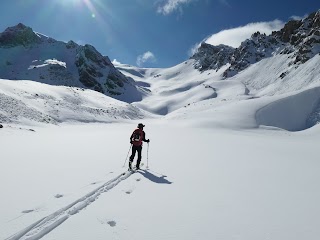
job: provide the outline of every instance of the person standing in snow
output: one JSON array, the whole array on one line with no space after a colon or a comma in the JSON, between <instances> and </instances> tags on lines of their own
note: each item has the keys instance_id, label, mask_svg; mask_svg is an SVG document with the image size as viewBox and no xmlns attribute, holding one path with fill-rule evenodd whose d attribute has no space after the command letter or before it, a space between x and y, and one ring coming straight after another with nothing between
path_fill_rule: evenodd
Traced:
<instances>
[{"instance_id":1,"label":"person standing in snow","mask_svg":"<svg viewBox=\"0 0 320 240\"><path fill-rule=\"evenodd\" d=\"M148 138L146 141L145 137L146 135L144 131L143 130L144 125L141 123L139 123L137 127L138 128L134 130L130 138L130 142L132 145L132 153L129 160L129 168L131 171L132 167L132 163L134 159L136 152L138 152L138 157L136 165L136 169L140 169L140 164L142 156L142 148L143 142L145 142L149 143L150 141Z\"/></svg>"}]
</instances>

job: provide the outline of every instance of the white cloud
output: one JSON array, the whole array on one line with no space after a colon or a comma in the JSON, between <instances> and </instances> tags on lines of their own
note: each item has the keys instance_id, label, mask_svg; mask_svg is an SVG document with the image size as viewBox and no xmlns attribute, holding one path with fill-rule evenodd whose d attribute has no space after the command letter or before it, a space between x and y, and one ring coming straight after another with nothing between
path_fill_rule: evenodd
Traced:
<instances>
[{"instance_id":1,"label":"white cloud","mask_svg":"<svg viewBox=\"0 0 320 240\"><path fill-rule=\"evenodd\" d=\"M276 31L281 29L284 25L284 22L283 22L279 20L273 20L275 21L267 22L249 23L249 24L235 28L224 30L212 35L205 40L205 42L210 44L213 45L217 45L221 44L228 45L234 47L239 47L242 41L243 41L251 37L252 34L258 31L261 33L264 33L268 35L272 33L272 31Z\"/></svg>"},{"instance_id":2,"label":"white cloud","mask_svg":"<svg viewBox=\"0 0 320 240\"><path fill-rule=\"evenodd\" d=\"M119 65L122 64L118 61L117 60L117 59L114 59L112 62L113 65L117 64L115 65Z\"/></svg>"},{"instance_id":3,"label":"white cloud","mask_svg":"<svg viewBox=\"0 0 320 240\"><path fill-rule=\"evenodd\" d=\"M76 40L78 41L74 41L79 45L83 45L82 46L86 44L87 43L83 40Z\"/></svg>"},{"instance_id":4,"label":"white cloud","mask_svg":"<svg viewBox=\"0 0 320 240\"><path fill-rule=\"evenodd\" d=\"M137 61L136 62L138 66L142 66L145 62L156 62L156 58L152 52L148 51L144 53L145 54L140 55L137 57Z\"/></svg>"},{"instance_id":5,"label":"white cloud","mask_svg":"<svg viewBox=\"0 0 320 240\"><path fill-rule=\"evenodd\" d=\"M187 56L193 56L197 51L201 44L202 43L196 43L195 45L194 43L194 47L193 45L189 50L187 54L189 55Z\"/></svg>"},{"instance_id":6,"label":"white cloud","mask_svg":"<svg viewBox=\"0 0 320 240\"><path fill-rule=\"evenodd\" d=\"M305 14L303 17L299 16L295 16L295 15L290 17L291 20L301 20L307 17L308 15L309 14Z\"/></svg>"},{"instance_id":7,"label":"white cloud","mask_svg":"<svg viewBox=\"0 0 320 240\"><path fill-rule=\"evenodd\" d=\"M166 0L163 2L165 3L158 7L158 8L157 12L163 14L163 15L167 15L177 10L181 10L181 6L184 5L185 5L195 0Z\"/></svg>"}]
</instances>

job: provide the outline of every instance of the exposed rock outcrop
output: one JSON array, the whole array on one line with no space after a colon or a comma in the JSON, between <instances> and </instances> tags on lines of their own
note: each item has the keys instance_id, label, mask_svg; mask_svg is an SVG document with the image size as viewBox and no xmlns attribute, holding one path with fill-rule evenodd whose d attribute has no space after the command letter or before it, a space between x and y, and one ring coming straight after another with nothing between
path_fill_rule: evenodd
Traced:
<instances>
[{"instance_id":1,"label":"exposed rock outcrop","mask_svg":"<svg viewBox=\"0 0 320 240\"><path fill-rule=\"evenodd\" d=\"M295 64L298 65L304 63L320 52L320 10L301 20L290 20L280 31L275 31L268 36L257 32L252 35L250 39L245 40L238 48L234 49L223 45L213 46L206 43L202 43L198 50L191 58L196 60L195 67L201 71L205 71L211 69L218 70L223 66L227 64L231 65L224 71L223 76L225 78L231 77L255 63L265 58L270 57L276 54L288 54L292 60L289 65Z\"/></svg>"}]
</instances>

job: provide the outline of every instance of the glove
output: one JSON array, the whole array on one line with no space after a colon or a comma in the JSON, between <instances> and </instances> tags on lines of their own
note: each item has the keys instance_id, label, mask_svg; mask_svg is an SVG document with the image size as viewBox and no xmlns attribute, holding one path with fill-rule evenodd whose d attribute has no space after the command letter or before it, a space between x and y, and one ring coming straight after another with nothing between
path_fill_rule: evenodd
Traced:
<instances>
[{"instance_id":1,"label":"glove","mask_svg":"<svg viewBox=\"0 0 320 240\"><path fill-rule=\"evenodd\" d=\"M150 139L148 139L147 142L148 144L150 141Z\"/></svg>"}]
</instances>

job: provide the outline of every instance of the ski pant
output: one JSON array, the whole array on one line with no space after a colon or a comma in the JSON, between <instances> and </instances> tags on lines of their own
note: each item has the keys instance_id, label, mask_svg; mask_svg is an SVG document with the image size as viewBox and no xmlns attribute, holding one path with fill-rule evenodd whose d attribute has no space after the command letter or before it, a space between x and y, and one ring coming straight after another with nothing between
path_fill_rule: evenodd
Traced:
<instances>
[{"instance_id":1,"label":"ski pant","mask_svg":"<svg viewBox=\"0 0 320 240\"><path fill-rule=\"evenodd\" d=\"M130 162L132 163L134 159L136 152L138 152L138 157L137 162L136 166L137 165L139 168L142 156L142 146L138 146L132 145L132 153L130 157Z\"/></svg>"}]
</instances>

